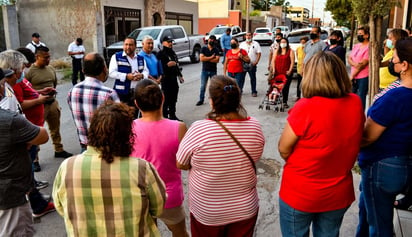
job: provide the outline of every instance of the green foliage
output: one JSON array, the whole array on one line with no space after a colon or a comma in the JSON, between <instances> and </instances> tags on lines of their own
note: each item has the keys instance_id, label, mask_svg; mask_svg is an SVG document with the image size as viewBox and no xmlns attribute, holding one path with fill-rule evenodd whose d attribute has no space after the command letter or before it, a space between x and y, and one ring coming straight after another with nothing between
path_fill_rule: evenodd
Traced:
<instances>
[{"instance_id":1,"label":"green foliage","mask_svg":"<svg viewBox=\"0 0 412 237\"><path fill-rule=\"evenodd\" d=\"M261 11L259 10L252 10L254 11L250 12L250 16L260 16L261 15Z\"/></svg>"},{"instance_id":2,"label":"green foliage","mask_svg":"<svg viewBox=\"0 0 412 237\"><path fill-rule=\"evenodd\" d=\"M0 0L0 5L12 5L16 3L16 0Z\"/></svg>"},{"instance_id":3,"label":"green foliage","mask_svg":"<svg viewBox=\"0 0 412 237\"><path fill-rule=\"evenodd\" d=\"M351 0L327 0L325 8L326 11L330 11L334 20L336 21L338 26L339 25L349 27L350 25L350 19L353 13L352 5L351 4Z\"/></svg>"},{"instance_id":4,"label":"green foliage","mask_svg":"<svg viewBox=\"0 0 412 237\"><path fill-rule=\"evenodd\" d=\"M290 3L286 0L252 0L252 6L255 10L268 11L269 11L271 6L281 6L285 7L290 6Z\"/></svg>"},{"instance_id":5,"label":"green foliage","mask_svg":"<svg viewBox=\"0 0 412 237\"><path fill-rule=\"evenodd\" d=\"M365 24L365 18L367 19L368 16L372 15L375 17L381 17L386 16L390 13L390 9L394 6L400 6L400 4L398 0L350 0L352 1L352 5L354 12L358 19L361 23Z\"/></svg>"}]
</instances>

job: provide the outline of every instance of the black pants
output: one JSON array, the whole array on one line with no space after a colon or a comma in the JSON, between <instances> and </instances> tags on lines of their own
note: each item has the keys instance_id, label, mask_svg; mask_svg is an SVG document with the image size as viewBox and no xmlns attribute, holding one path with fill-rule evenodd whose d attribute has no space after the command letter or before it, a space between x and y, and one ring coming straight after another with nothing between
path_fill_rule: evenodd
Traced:
<instances>
[{"instance_id":1,"label":"black pants","mask_svg":"<svg viewBox=\"0 0 412 237\"><path fill-rule=\"evenodd\" d=\"M299 74L297 74L297 98L301 98L301 88L300 84L301 86L302 76Z\"/></svg>"},{"instance_id":2,"label":"black pants","mask_svg":"<svg viewBox=\"0 0 412 237\"><path fill-rule=\"evenodd\" d=\"M138 118L139 112L139 111L135 104L134 99L134 89L130 89L129 93L127 94L118 94L120 101L129 106L135 109L134 118Z\"/></svg>"},{"instance_id":3,"label":"black pants","mask_svg":"<svg viewBox=\"0 0 412 237\"><path fill-rule=\"evenodd\" d=\"M283 103L287 103L288 102L289 90L292 79L293 78L291 74L290 76L287 76L287 81L282 91L283 97Z\"/></svg>"},{"instance_id":4,"label":"black pants","mask_svg":"<svg viewBox=\"0 0 412 237\"><path fill-rule=\"evenodd\" d=\"M176 82L176 85L168 85L162 86L162 90L165 98L163 106L163 116L166 118L175 119L176 117L176 106L178 95L179 88Z\"/></svg>"},{"instance_id":5,"label":"black pants","mask_svg":"<svg viewBox=\"0 0 412 237\"><path fill-rule=\"evenodd\" d=\"M77 84L78 75L80 72L80 81L83 81L85 77L84 76L82 69L82 59L77 59L73 58L72 61L72 67L73 71L72 76L72 84L75 85Z\"/></svg>"}]
</instances>

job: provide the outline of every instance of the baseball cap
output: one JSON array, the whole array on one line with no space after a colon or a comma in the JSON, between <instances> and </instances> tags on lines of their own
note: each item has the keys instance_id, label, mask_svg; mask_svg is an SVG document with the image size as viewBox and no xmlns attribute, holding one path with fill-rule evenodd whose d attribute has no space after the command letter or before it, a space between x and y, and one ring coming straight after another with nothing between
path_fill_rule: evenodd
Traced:
<instances>
[{"instance_id":1,"label":"baseball cap","mask_svg":"<svg viewBox=\"0 0 412 237\"><path fill-rule=\"evenodd\" d=\"M8 77L14 74L15 72L13 70L5 69L4 70L0 68L0 80L4 78L4 77Z\"/></svg>"},{"instance_id":2,"label":"baseball cap","mask_svg":"<svg viewBox=\"0 0 412 237\"><path fill-rule=\"evenodd\" d=\"M39 38L40 38L40 37L39 33L36 32L32 34L32 37Z\"/></svg>"},{"instance_id":3,"label":"baseball cap","mask_svg":"<svg viewBox=\"0 0 412 237\"><path fill-rule=\"evenodd\" d=\"M162 41L162 42L167 41L167 42L171 42L174 40L169 36L165 36Z\"/></svg>"}]
</instances>

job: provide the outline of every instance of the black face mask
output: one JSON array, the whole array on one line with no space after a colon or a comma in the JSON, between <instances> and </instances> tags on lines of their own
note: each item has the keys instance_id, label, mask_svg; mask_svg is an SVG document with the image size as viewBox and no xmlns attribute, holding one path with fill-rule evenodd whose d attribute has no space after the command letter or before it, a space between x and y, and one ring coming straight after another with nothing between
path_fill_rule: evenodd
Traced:
<instances>
[{"instance_id":1,"label":"black face mask","mask_svg":"<svg viewBox=\"0 0 412 237\"><path fill-rule=\"evenodd\" d=\"M280 43L281 39L276 39L276 42L279 43Z\"/></svg>"},{"instance_id":2,"label":"black face mask","mask_svg":"<svg viewBox=\"0 0 412 237\"><path fill-rule=\"evenodd\" d=\"M363 35L357 35L357 37L358 41L362 43L362 41L363 43L365 39L364 39Z\"/></svg>"},{"instance_id":3,"label":"black face mask","mask_svg":"<svg viewBox=\"0 0 412 237\"><path fill-rule=\"evenodd\" d=\"M391 59L389 62L388 69L390 74L398 78L400 77L400 73L396 72L395 71L394 67L395 65L392 61Z\"/></svg>"},{"instance_id":4,"label":"black face mask","mask_svg":"<svg viewBox=\"0 0 412 237\"><path fill-rule=\"evenodd\" d=\"M310 39L313 39L311 40L316 39L318 38L318 34L312 33L310 33Z\"/></svg>"},{"instance_id":5,"label":"black face mask","mask_svg":"<svg viewBox=\"0 0 412 237\"><path fill-rule=\"evenodd\" d=\"M331 45L336 45L338 43L337 39L331 39L329 40Z\"/></svg>"},{"instance_id":6,"label":"black face mask","mask_svg":"<svg viewBox=\"0 0 412 237\"><path fill-rule=\"evenodd\" d=\"M237 47L237 44L231 44L231 48L234 49L238 48Z\"/></svg>"},{"instance_id":7,"label":"black face mask","mask_svg":"<svg viewBox=\"0 0 412 237\"><path fill-rule=\"evenodd\" d=\"M214 44L214 41L208 41L208 43L210 46L214 46L215 42Z\"/></svg>"}]
</instances>

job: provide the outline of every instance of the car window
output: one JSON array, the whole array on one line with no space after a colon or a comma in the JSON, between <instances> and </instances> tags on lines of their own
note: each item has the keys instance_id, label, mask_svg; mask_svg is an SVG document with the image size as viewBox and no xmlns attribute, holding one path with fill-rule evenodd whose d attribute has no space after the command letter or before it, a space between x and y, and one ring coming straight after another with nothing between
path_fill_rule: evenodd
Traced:
<instances>
[{"instance_id":1,"label":"car window","mask_svg":"<svg viewBox=\"0 0 412 237\"><path fill-rule=\"evenodd\" d=\"M171 29L165 29L163 32L161 38L160 36L160 40L164 40L162 39L166 36L168 36L174 39L174 37L172 33Z\"/></svg>"},{"instance_id":2,"label":"car window","mask_svg":"<svg viewBox=\"0 0 412 237\"><path fill-rule=\"evenodd\" d=\"M137 35L136 40L140 41L142 40L144 36L149 35L154 39L157 39L159 35L161 30L159 29L142 29Z\"/></svg>"},{"instance_id":3,"label":"car window","mask_svg":"<svg viewBox=\"0 0 412 237\"><path fill-rule=\"evenodd\" d=\"M239 33L239 29L236 27L235 26L232 30L232 34L238 34Z\"/></svg>"},{"instance_id":4,"label":"car window","mask_svg":"<svg viewBox=\"0 0 412 237\"><path fill-rule=\"evenodd\" d=\"M133 31L127 36L135 39L136 39L139 34L141 30L139 29L137 29Z\"/></svg>"},{"instance_id":5,"label":"car window","mask_svg":"<svg viewBox=\"0 0 412 237\"><path fill-rule=\"evenodd\" d=\"M210 32L210 35L216 34L218 35L223 34L225 33L227 28L225 27L217 27L213 28Z\"/></svg>"},{"instance_id":6,"label":"car window","mask_svg":"<svg viewBox=\"0 0 412 237\"><path fill-rule=\"evenodd\" d=\"M287 38L288 38L289 43L300 43L300 39L305 36L307 36L309 39L310 33L309 29L308 31L296 32L297 33L292 32L289 34Z\"/></svg>"},{"instance_id":7,"label":"car window","mask_svg":"<svg viewBox=\"0 0 412 237\"><path fill-rule=\"evenodd\" d=\"M267 33L271 31L268 29L257 29L256 28L255 33Z\"/></svg>"},{"instance_id":8,"label":"car window","mask_svg":"<svg viewBox=\"0 0 412 237\"><path fill-rule=\"evenodd\" d=\"M182 28L172 28L173 37L174 39L178 39L185 38L185 35Z\"/></svg>"}]
</instances>

